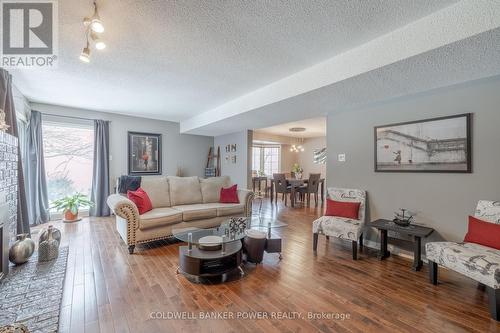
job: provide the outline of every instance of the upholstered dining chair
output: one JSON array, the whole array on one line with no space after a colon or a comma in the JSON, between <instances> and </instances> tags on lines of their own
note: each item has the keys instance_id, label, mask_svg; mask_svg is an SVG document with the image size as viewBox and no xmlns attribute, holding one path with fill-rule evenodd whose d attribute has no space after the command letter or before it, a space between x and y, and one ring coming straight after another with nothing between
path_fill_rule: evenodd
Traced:
<instances>
[{"instance_id":1,"label":"upholstered dining chair","mask_svg":"<svg viewBox=\"0 0 500 333\"><path fill-rule=\"evenodd\" d=\"M300 194L305 196L307 201L307 206L311 205L310 204L311 194L315 195L314 196L315 202L315 206L319 205L318 204L318 193L321 176L321 174L319 173L314 173L309 175L308 182L302 186L297 189L297 190Z\"/></svg>"},{"instance_id":2,"label":"upholstered dining chair","mask_svg":"<svg viewBox=\"0 0 500 333\"><path fill-rule=\"evenodd\" d=\"M282 194L285 206L287 205L287 195L292 192L291 191L291 186L288 185L287 182L285 174L281 173L277 173L273 174L273 177L275 189L275 202L277 202L278 194Z\"/></svg>"},{"instance_id":3,"label":"upholstered dining chair","mask_svg":"<svg viewBox=\"0 0 500 333\"><path fill-rule=\"evenodd\" d=\"M322 216L313 222L313 249L315 253L317 252L318 238L319 234L325 235L327 240L331 237L335 237L341 239L351 241L352 245L352 254L353 260L357 260L358 240L361 250L363 246L363 232L365 224L366 196L366 191L357 189L331 188L327 188L328 198L337 201L356 202L360 203L357 221L355 219L332 216Z\"/></svg>"}]
</instances>

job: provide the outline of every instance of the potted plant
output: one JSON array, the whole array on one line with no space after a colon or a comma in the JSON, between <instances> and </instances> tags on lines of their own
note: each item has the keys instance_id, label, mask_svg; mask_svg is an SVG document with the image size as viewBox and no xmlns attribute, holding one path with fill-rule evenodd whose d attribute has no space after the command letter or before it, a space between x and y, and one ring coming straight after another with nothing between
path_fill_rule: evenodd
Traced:
<instances>
[{"instance_id":1,"label":"potted plant","mask_svg":"<svg viewBox=\"0 0 500 333\"><path fill-rule=\"evenodd\" d=\"M71 222L78 220L79 207L84 206L91 207L95 204L84 195L78 192L74 194L54 201L53 204L53 208L57 209L57 211L62 211L64 215L64 221Z\"/></svg>"},{"instance_id":2,"label":"potted plant","mask_svg":"<svg viewBox=\"0 0 500 333\"><path fill-rule=\"evenodd\" d=\"M302 176L303 170L298 163L295 163L292 168L292 172L294 173L296 179L302 179Z\"/></svg>"}]
</instances>

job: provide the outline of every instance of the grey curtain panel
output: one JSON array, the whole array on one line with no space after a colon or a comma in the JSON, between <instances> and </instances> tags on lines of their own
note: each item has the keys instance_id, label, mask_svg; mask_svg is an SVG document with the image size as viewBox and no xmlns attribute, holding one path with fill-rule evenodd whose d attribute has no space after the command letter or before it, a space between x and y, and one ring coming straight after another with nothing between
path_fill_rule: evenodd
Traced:
<instances>
[{"instance_id":1,"label":"grey curtain panel","mask_svg":"<svg viewBox=\"0 0 500 333\"><path fill-rule=\"evenodd\" d=\"M106 200L110 193L109 164L109 122L102 120L94 120L94 151L93 172L91 200L95 204L90 210L90 216L110 216L110 210L107 205Z\"/></svg>"},{"instance_id":2,"label":"grey curtain panel","mask_svg":"<svg viewBox=\"0 0 500 333\"><path fill-rule=\"evenodd\" d=\"M30 224L35 225L47 222L49 219L49 206L47 186L44 159L43 147L42 124L42 116L40 112L36 111L31 111L31 115L28 126L27 147L26 173L27 175L26 184L28 203L28 212Z\"/></svg>"},{"instance_id":3,"label":"grey curtain panel","mask_svg":"<svg viewBox=\"0 0 500 333\"><path fill-rule=\"evenodd\" d=\"M0 109L4 110L6 117L6 123L9 127L6 132L18 138L17 122L12 91L12 76L5 70L0 67ZM25 187L23 173L23 167L21 159L20 157L18 160L18 189L17 222L17 234L26 233L30 233L27 204ZM18 157L22 156L18 145Z\"/></svg>"}]
</instances>

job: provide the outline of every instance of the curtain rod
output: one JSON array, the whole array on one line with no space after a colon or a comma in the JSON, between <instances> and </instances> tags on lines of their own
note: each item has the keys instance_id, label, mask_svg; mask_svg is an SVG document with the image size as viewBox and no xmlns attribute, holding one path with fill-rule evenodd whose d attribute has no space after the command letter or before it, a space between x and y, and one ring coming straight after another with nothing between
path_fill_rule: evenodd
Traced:
<instances>
[{"instance_id":1,"label":"curtain rod","mask_svg":"<svg viewBox=\"0 0 500 333\"><path fill-rule=\"evenodd\" d=\"M70 118L74 119L87 120L91 121L94 120L103 120L101 119L92 118L88 118L73 116L61 115L48 113L42 112L41 113L42 115L58 117ZM36 109L35 111L37 111ZM40 112L39 110L38 112Z\"/></svg>"}]
</instances>

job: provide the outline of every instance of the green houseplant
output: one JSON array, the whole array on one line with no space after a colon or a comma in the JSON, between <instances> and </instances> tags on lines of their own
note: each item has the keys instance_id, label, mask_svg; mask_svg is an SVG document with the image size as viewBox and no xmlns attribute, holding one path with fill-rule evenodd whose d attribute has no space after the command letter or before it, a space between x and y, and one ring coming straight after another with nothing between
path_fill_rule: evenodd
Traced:
<instances>
[{"instance_id":1,"label":"green houseplant","mask_svg":"<svg viewBox=\"0 0 500 333\"><path fill-rule=\"evenodd\" d=\"M54 201L52 207L58 211L62 211L64 215L64 221L74 221L78 220L79 207L84 206L91 207L95 204L87 198L88 197L78 192L76 193Z\"/></svg>"}]
</instances>

